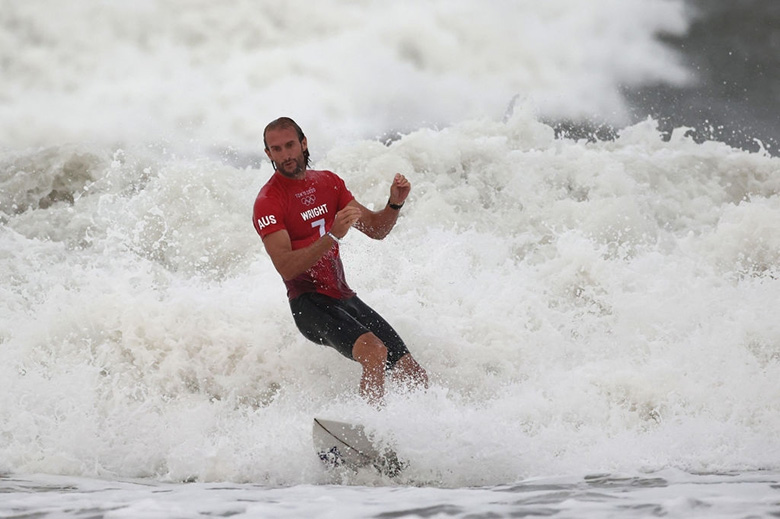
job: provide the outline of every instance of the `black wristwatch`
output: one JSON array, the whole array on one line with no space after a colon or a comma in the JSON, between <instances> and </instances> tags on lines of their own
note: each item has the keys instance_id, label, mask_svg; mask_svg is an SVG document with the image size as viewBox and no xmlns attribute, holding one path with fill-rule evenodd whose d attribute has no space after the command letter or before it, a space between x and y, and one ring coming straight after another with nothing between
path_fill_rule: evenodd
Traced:
<instances>
[{"instance_id":1,"label":"black wristwatch","mask_svg":"<svg viewBox=\"0 0 780 519\"><path fill-rule=\"evenodd\" d=\"M403 201L401 204L396 204L390 203L388 200L388 204L387 204L390 208L395 210L399 210L403 207L404 203Z\"/></svg>"}]
</instances>

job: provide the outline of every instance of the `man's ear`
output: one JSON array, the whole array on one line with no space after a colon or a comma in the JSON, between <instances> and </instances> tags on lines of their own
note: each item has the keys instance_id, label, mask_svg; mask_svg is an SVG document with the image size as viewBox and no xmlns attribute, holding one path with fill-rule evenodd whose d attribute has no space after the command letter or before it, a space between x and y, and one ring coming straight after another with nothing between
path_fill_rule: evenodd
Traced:
<instances>
[{"instance_id":1,"label":"man's ear","mask_svg":"<svg viewBox=\"0 0 780 519\"><path fill-rule=\"evenodd\" d=\"M306 137L304 137L301 141L302 150L305 151L306 151L308 146Z\"/></svg>"}]
</instances>

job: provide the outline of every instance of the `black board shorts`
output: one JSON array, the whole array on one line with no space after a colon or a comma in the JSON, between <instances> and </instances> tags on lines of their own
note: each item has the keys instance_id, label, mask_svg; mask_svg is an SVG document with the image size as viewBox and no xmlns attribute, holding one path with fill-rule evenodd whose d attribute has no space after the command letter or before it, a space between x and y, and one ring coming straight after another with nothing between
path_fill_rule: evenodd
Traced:
<instances>
[{"instance_id":1,"label":"black board shorts","mask_svg":"<svg viewBox=\"0 0 780 519\"><path fill-rule=\"evenodd\" d=\"M373 333L383 342L388 351L387 367L391 370L399 359L409 352L403 341L394 329L377 313L356 296L341 300L317 293L305 293L289 302L296 325L302 334L309 340L318 344L331 346L344 356L354 361L351 351L358 338L366 333Z\"/></svg>"}]
</instances>

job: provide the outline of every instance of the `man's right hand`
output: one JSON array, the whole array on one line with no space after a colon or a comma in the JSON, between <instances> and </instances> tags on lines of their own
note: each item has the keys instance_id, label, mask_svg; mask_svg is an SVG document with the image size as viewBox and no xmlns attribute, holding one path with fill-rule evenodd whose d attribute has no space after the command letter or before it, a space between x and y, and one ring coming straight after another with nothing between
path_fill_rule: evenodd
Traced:
<instances>
[{"instance_id":1,"label":"man's right hand","mask_svg":"<svg viewBox=\"0 0 780 519\"><path fill-rule=\"evenodd\" d=\"M359 220L362 214L360 207L353 205L348 205L336 214L331 230L331 231L336 237L340 239L344 237L352 226Z\"/></svg>"}]
</instances>

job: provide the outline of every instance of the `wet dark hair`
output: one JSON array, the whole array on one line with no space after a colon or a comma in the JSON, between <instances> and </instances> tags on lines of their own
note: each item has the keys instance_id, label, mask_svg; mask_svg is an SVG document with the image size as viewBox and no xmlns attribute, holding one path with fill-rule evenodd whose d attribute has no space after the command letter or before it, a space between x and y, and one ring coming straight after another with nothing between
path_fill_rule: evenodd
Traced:
<instances>
[{"instance_id":1,"label":"wet dark hair","mask_svg":"<svg viewBox=\"0 0 780 519\"><path fill-rule=\"evenodd\" d=\"M265 150L268 151L268 145L266 139L266 135L269 130L275 130L285 128L290 128L296 131L300 144L305 137L304 133L298 124L292 119L288 117L280 117L268 124L265 128L263 134L263 139ZM303 155L305 160L305 167L309 169L310 163L310 155L308 149L303 151Z\"/></svg>"}]
</instances>

